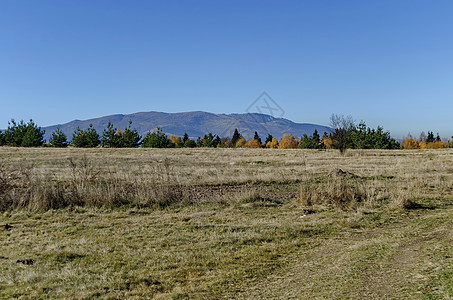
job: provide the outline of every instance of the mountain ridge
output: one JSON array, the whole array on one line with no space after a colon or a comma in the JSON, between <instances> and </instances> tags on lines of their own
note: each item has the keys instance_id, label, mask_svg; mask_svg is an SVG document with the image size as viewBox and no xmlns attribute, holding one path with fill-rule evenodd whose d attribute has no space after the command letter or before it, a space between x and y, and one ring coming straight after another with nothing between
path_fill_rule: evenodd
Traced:
<instances>
[{"instance_id":1,"label":"mountain ridge","mask_svg":"<svg viewBox=\"0 0 453 300\"><path fill-rule=\"evenodd\" d=\"M112 122L114 127L124 129L129 125L129 121L132 121L132 128L135 128L143 136L149 131L160 127L166 134L170 135L183 136L186 131L191 138L196 138L204 135L210 132L221 137L231 137L236 127L246 139L252 138L256 130L261 138L266 138L267 134L271 134L279 140L286 133L299 137L304 134L311 135L316 128L321 135L325 132L329 132L333 129L327 126L308 123L296 123L290 120L283 118L277 118L270 115L258 113L246 113L218 114L201 111L197 111L173 113L169 113L153 111L147 112L138 112L130 114L115 114L84 120L77 119L66 123L53 125L41 128L46 131L44 137L48 141L53 131L60 127L70 141L72 138L72 133L79 127L85 130L91 123L100 135L107 126L108 122Z\"/></svg>"}]
</instances>

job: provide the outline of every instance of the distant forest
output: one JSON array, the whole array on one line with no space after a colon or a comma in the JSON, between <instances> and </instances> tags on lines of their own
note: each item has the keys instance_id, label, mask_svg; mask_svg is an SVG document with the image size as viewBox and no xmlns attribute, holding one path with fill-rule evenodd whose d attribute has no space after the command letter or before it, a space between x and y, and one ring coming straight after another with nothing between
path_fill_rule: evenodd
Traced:
<instances>
[{"instance_id":1,"label":"distant forest","mask_svg":"<svg viewBox=\"0 0 453 300\"><path fill-rule=\"evenodd\" d=\"M10 120L8 128L4 131L0 131L0 146L31 147L68 147L91 148L95 147L118 148L192 148L199 147L222 148L263 148L286 149L339 149L342 153L347 149L420 149L453 148L453 141L443 141L437 133L436 137L432 131L428 131L427 135L422 131L418 140L409 135L401 144L391 137L390 133L379 126L375 129L366 126L365 121L355 125L350 117L332 115L331 120L334 131L329 133L324 132L322 136L315 130L311 136L305 134L299 138L287 133L279 140L269 134L263 140L256 131L252 139L246 140L236 128L232 137L222 137L208 133L194 140L189 138L187 133L180 137L173 135L168 136L159 128L148 132L143 138L133 126L131 121L126 129L115 128L110 121L102 133L98 133L92 125L85 129L77 128L69 139L59 127L53 132L47 143L43 138L45 131L31 120L27 124L23 121L17 122Z\"/></svg>"}]
</instances>

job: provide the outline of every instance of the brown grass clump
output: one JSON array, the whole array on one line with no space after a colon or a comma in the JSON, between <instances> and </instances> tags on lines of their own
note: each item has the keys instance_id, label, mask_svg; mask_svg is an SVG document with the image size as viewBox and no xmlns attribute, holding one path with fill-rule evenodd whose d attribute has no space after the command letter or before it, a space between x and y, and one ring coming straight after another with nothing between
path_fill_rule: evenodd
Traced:
<instances>
[{"instance_id":1,"label":"brown grass clump","mask_svg":"<svg viewBox=\"0 0 453 300\"><path fill-rule=\"evenodd\" d=\"M370 180L363 177L357 176L352 173L339 169L329 173L326 177L308 177L302 180L299 193L299 202L304 206L324 205L343 210L356 210L361 207L380 207L393 197L393 190L390 183L384 181Z\"/></svg>"},{"instance_id":2,"label":"brown grass clump","mask_svg":"<svg viewBox=\"0 0 453 300\"><path fill-rule=\"evenodd\" d=\"M369 196L366 191L366 186L364 181L359 179L340 177L330 177L323 179L316 179L313 181L306 181L301 184L300 191L300 201L303 206L324 205L332 206L343 210L356 209L358 205L367 202Z\"/></svg>"}]
</instances>

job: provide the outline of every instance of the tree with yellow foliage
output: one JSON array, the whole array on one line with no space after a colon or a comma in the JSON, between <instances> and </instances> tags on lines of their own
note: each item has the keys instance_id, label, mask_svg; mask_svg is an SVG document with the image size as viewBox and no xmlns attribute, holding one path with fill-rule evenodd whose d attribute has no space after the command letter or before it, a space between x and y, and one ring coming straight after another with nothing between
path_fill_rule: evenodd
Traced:
<instances>
[{"instance_id":1,"label":"tree with yellow foliage","mask_svg":"<svg viewBox=\"0 0 453 300\"><path fill-rule=\"evenodd\" d=\"M274 136L272 139L272 140L267 142L266 144L266 148L277 149L279 145L277 140Z\"/></svg>"},{"instance_id":2,"label":"tree with yellow foliage","mask_svg":"<svg viewBox=\"0 0 453 300\"><path fill-rule=\"evenodd\" d=\"M279 143L278 149L296 149L298 145L298 143L296 139L290 134L284 134L282 138Z\"/></svg>"},{"instance_id":3,"label":"tree with yellow foliage","mask_svg":"<svg viewBox=\"0 0 453 300\"><path fill-rule=\"evenodd\" d=\"M170 135L169 139L171 143L173 143L176 148L182 147L183 145L182 141L180 137L176 137L175 135Z\"/></svg>"},{"instance_id":4,"label":"tree with yellow foliage","mask_svg":"<svg viewBox=\"0 0 453 300\"><path fill-rule=\"evenodd\" d=\"M244 140L246 139L241 136L237 141L236 144L236 148L243 148L247 142L248 141Z\"/></svg>"},{"instance_id":5,"label":"tree with yellow foliage","mask_svg":"<svg viewBox=\"0 0 453 300\"><path fill-rule=\"evenodd\" d=\"M401 145L404 149L420 149L420 145L418 141L417 140L413 138L409 135L408 137L404 139ZM424 143L423 141L422 143Z\"/></svg>"},{"instance_id":6,"label":"tree with yellow foliage","mask_svg":"<svg viewBox=\"0 0 453 300\"><path fill-rule=\"evenodd\" d=\"M324 135L321 139L321 144L323 144L326 149L331 149L333 146L333 142L331 138L326 135Z\"/></svg>"},{"instance_id":7,"label":"tree with yellow foliage","mask_svg":"<svg viewBox=\"0 0 453 300\"><path fill-rule=\"evenodd\" d=\"M427 149L435 149L446 148L447 145L448 144L441 141L434 141L436 142L431 142L426 144L425 147ZM423 149L422 146L421 148Z\"/></svg>"},{"instance_id":8,"label":"tree with yellow foliage","mask_svg":"<svg viewBox=\"0 0 453 300\"><path fill-rule=\"evenodd\" d=\"M261 145L258 140L254 139L250 139L245 145L246 148L261 148Z\"/></svg>"}]
</instances>

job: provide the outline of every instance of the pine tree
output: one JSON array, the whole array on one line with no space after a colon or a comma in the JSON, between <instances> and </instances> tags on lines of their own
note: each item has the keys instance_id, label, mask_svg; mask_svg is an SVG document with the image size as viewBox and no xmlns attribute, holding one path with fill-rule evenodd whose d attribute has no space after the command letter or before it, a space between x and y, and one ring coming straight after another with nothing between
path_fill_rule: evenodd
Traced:
<instances>
[{"instance_id":1,"label":"pine tree","mask_svg":"<svg viewBox=\"0 0 453 300\"><path fill-rule=\"evenodd\" d=\"M183 145L185 145L185 144L189 139L189 137L186 131L185 133L182 140Z\"/></svg>"},{"instance_id":2,"label":"pine tree","mask_svg":"<svg viewBox=\"0 0 453 300\"><path fill-rule=\"evenodd\" d=\"M162 128L158 127L157 128L154 132L148 132L146 136L144 138L142 143L142 147L159 148L167 148L171 147L171 143L166 134L162 132Z\"/></svg>"},{"instance_id":3,"label":"pine tree","mask_svg":"<svg viewBox=\"0 0 453 300\"><path fill-rule=\"evenodd\" d=\"M233 145L236 145L237 141L239 140L241 136L237 128L236 128L233 134L231 141Z\"/></svg>"},{"instance_id":4,"label":"pine tree","mask_svg":"<svg viewBox=\"0 0 453 300\"><path fill-rule=\"evenodd\" d=\"M104 129L101 140L101 145L104 147L114 148L118 147L122 147L121 142L121 134L122 133L118 132L117 128L114 128L112 123L109 121L106 129Z\"/></svg>"},{"instance_id":5,"label":"pine tree","mask_svg":"<svg viewBox=\"0 0 453 300\"><path fill-rule=\"evenodd\" d=\"M86 131L86 135L87 145L89 147L97 147L100 143L100 137L98 133L96 131L92 124L89 124L89 126Z\"/></svg>"},{"instance_id":6,"label":"pine tree","mask_svg":"<svg viewBox=\"0 0 453 300\"><path fill-rule=\"evenodd\" d=\"M270 134L269 133L265 141L265 145L266 145L270 142L272 142L273 136Z\"/></svg>"},{"instance_id":7,"label":"pine tree","mask_svg":"<svg viewBox=\"0 0 453 300\"><path fill-rule=\"evenodd\" d=\"M132 129L131 127L132 125L132 121L129 121L129 125L122 133L120 139L121 137L121 147L130 148L135 148L139 146L140 144L141 137L136 129Z\"/></svg>"},{"instance_id":8,"label":"pine tree","mask_svg":"<svg viewBox=\"0 0 453 300\"><path fill-rule=\"evenodd\" d=\"M434 142L435 140L433 132L428 131L427 140L426 138L426 143Z\"/></svg>"},{"instance_id":9,"label":"pine tree","mask_svg":"<svg viewBox=\"0 0 453 300\"><path fill-rule=\"evenodd\" d=\"M440 142L441 140L439 133L437 133L436 138L436 142Z\"/></svg>"},{"instance_id":10,"label":"pine tree","mask_svg":"<svg viewBox=\"0 0 453 300\"><path fill-rule=\"evenodd\" d=\"M254 138L253 139L257 141L260 145L262 144L261 139L258 134L257 131L255 131L254 136Z\"/></svg>"},{"instance_id":11,"label":"pine tree","mask_svg":"<svg viewBox=\"0 0 453 300\"><path fill-rule=\"evenodd\" d=\"M55 147L66 147L68 146L67 137L65 133L60 129L62 128L57 128L52 134L49 141L52 146Z\"/></svg>"},{"instance_id":12,"label":"pine tree","mask_svg":"<svg viewBox=\"0 0 453 300\"><path fill-rule=\"evenodd\" d=\"M190 139L189 139L184 143L184 147L191 148L193 148L197 146L196 142L194 140Z\"/></svg>"},{"instance_id":13,"label":"pine tree","mask_svg":"<svg viewBox=\"0 0 453 300\"><path fill-rule=\"evenodd\" d=\"M37 147L41 146L44 142L43 136L44 136L45 131L43 130L32 121L34 120L30 120L25 129L25 133L21 146L26 147Z\"/></svg>"},{"instance_id":14,"label":"pine tree","mask_svg":"<svg viewBox=\"0 0 453 300\"><path fill-rule=\"evenodd\" d=\"M22 120L17 124L13 119L8 124L8 128L4 134L4 143L8 145L14 146L31 147L37 147L42 145L44 141L43 138L45 131L38 126L31 119L26 125Z\"/></svg>"},{"instance_id":15,"label":"pine tree","mask_svg":"<svg viewBox=\"0 0 453 300\"><path fill-rule=\"evenodd\" d=\"M85 130L81 130L79 126L74 132L72 138L72 145L75 147L91 148L96 147L100 144L99 135L96 131L92 124L90 124L88 128Z\"/></svg>"}]
</instances>

